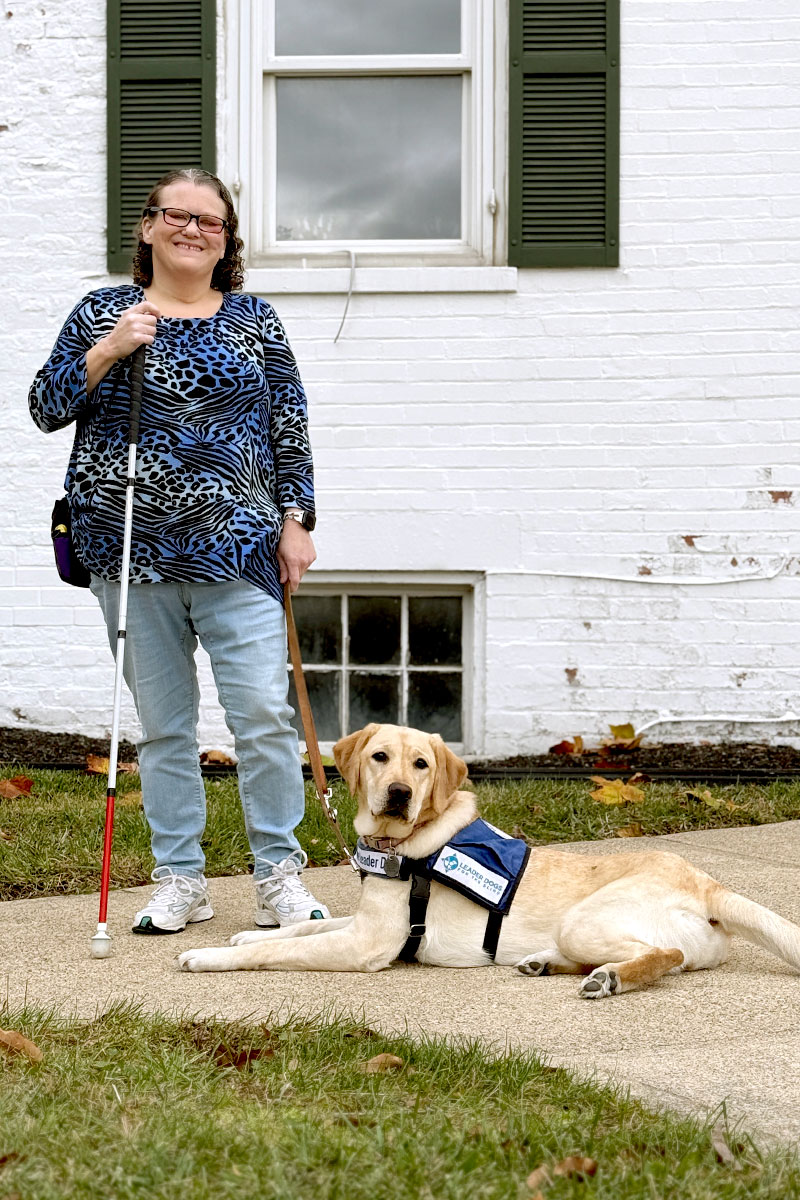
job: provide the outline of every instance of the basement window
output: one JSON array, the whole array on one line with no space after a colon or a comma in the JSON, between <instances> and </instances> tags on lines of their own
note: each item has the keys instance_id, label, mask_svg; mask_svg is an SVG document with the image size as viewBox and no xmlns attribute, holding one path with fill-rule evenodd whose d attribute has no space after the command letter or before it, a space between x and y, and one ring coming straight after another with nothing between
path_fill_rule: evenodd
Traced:
<instances>
[{"instance_id":1,"label":"basement window","mask_svg":"<svg viewBox=\"0 0 800 1200\"><path fill-rule=\"evenodd\" d=\"M407 725L440 734L449 744L460 745L464 739L464 594L448 590L393 589L374 592L354 588L346 591L305 592L292 600L307 688L320 742L331 743L371 722ZM293 723L300 737L304 738L294 682L290 672L290 702L296 713Z\"/></svg>"}]
</instances>

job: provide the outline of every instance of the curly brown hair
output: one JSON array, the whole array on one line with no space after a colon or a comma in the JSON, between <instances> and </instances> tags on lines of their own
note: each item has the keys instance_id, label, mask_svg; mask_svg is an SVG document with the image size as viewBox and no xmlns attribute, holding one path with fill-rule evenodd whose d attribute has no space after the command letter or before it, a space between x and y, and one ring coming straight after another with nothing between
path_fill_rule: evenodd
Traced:
<instances>
[{"instance_id":1,"label":"curly brown hair","mask_svg":"<svg viewBox=\"0 0 800 1200\"><path fill-rule=\"evenodd\" d=\"M164 188L177 181L187 181L199 185L208 186L215 190L226 206L227 236L225 257L216 264L211 280L211 288L223 292L242 290L244 281L243 242L238 235L238 220L230 193L222 181L212 173L196 168L171 170L156 183L143 208L159 207L161 194ZM138 244L134 253L132 266L133 282L142 287L150 286L153 276L152 247L142 240L142 217L139 221L135 234Z\"/></svg>"}]
</instances>

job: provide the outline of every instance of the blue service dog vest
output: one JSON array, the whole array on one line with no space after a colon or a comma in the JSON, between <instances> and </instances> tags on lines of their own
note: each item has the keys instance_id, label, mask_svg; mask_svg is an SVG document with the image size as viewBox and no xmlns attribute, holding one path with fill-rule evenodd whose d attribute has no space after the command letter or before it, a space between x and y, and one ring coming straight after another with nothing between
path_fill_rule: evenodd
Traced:
<instances>
[{"instance_id":1,"label":"blue service dog vest","mask_svg":"<svg viewBox=\"0 0 800 1200\"><path fill-rule=\"evenodd\" d=\"M359 837L354 856L361 873L405 880L412 879L411 906L411 935L400 957L407 959L413 958L424 931L424 918L430 879L452 888L490 912L483 948L494 958L502 920L508 911L529 858L530 850L524 840L511 837L484 820L478 818L450 838L446 845L425 859L413 859L370 847Z\"/></svg>"}]
</instances>

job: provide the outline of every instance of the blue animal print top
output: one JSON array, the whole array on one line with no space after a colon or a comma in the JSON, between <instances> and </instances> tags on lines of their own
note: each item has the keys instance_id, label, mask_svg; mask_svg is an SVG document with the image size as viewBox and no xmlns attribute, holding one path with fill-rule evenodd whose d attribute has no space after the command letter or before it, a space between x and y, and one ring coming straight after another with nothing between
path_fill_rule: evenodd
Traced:
<instances>
[{"instance_id":1,"label":"blue animal print top","mask_svg":"<svg viewBox=\"0 0 800 1200\"><path fill-rule=\"evenodd\" d=\"M159 318L154 344L147 348L137 457L130 581L136 583L167 581L213 582L243 578L283 601L275 551L282 528L282 511L293 506L314 512L312 458L308 439L306 398L282 324L269 304L252 295L228 292L215 316L203 319ZM77 427L66 479L76 550L87 569L106 580L118 580L122 553L130 403L129 360L117 362L90 395L86 391L85 352L112 329L123 311L145 298L142 288L131 284L100 289L85 296L71 313L46 364L36 376L28 399L36 425L49 432L75 422Z\"/></svg>"}]
</instances>

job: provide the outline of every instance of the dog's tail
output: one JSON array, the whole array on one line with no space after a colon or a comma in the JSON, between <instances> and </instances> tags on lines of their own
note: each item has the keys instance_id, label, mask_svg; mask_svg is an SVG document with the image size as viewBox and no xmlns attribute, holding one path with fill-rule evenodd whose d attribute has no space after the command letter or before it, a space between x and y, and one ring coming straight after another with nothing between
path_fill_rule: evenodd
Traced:
<instances>
[{"instance_id":1,"label":"dog's tail","mask_svg":"<svg viewBox=\"0 0 800 1200\"><path fill-rule=\"evenodd\" d=\"M713 890L709 898L709 909L710 917L720 922L726 933L740 935L751 942L768 950L800 971L800 927L763 906L739 894L729 891L721 886Z\"/></svg>"}]
</instances>

